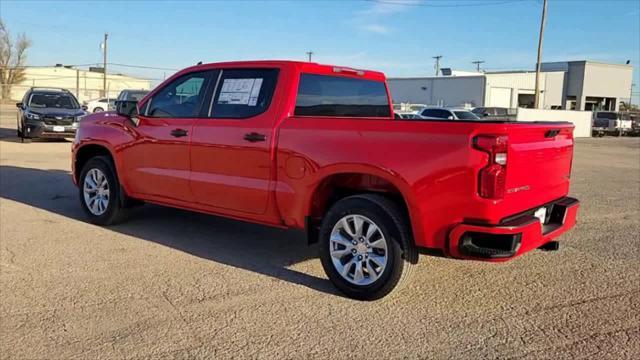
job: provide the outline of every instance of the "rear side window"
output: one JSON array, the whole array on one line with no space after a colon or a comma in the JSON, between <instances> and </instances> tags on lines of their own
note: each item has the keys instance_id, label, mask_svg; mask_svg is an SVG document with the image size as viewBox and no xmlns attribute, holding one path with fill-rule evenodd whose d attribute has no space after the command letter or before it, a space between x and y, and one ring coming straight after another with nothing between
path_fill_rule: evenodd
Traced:
<instances>
[{"instance_id":1,"label":"rear side window","mask_svg":"<svg viewBox=\"0 0 640 360\"><path fill-rule=\"evenodd\" d=\"M383 82L368 80L334 76L310 74L301 74L295 110L295 115L304 116L360 117L390 117L390 106L385 86Z\"/></svg>"},{"instance_id":2,"label":"rear side window","mask_svg":"<svg viewBox=\"0 0 640 360\"><path fill-rule=\"evenodd\" d=\"M272 99L277 81L278 69L224 69L219 79L212 105L212 110L211 117L216 118L246 118L255 116L264 112L268 109Z\"/></svg>"}]
</instances>

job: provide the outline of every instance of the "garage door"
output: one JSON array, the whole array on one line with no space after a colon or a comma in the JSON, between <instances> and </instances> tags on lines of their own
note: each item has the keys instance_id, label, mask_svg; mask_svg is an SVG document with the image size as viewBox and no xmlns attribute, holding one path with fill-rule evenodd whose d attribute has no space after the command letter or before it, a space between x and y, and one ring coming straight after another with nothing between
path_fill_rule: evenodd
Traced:
<instances>
[{"instance_id":1,"label":"garage door","mask_svg":"<svg viewBox=\"0 0 640 360\"><path fill-rule=\"evenodd\" d=\"M494 107L498 107L511 108L511 88L498 88L492 87L490 94L490 106Z\"/></svg>"}]
</instances>

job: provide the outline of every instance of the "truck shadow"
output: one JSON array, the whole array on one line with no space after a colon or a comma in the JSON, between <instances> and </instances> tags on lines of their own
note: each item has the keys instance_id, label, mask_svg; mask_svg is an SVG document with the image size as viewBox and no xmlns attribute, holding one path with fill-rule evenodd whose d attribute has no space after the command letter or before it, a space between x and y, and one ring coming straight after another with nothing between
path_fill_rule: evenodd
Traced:
<instances>
[{"instance_id":1,"label":"truck shadow","mask_svg":"<svg viewBox=\"0 0 640 360\"><path fill-rule=\"evenodd\" d=\"M328 280L291 269L290 266L317 257L317 246L308 247L303 233L299 231L277 229L223 218L165 207L148 204L133 210L127 222L108 227L109 230L159 244L206 259L227 265L259 273L274 278L305 286L315 290L334 295L340 296ZM78 195L76 187L72 184L69 172L58 170L45 170L1 165L0 170L0 197L52 212L74 220L85 222L86 218L78 203Z\"/></svg>"}]
</instances>

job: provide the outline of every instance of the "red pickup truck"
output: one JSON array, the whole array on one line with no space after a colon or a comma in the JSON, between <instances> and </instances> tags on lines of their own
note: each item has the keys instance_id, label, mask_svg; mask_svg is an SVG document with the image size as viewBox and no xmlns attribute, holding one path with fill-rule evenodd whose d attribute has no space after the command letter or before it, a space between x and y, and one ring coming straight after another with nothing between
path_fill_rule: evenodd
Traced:
<instances>
[{"instance_id":1,"label":"red pickup truck","mask_svg":"<svg viewBox=\"0 0 640 360\"><path fill-rule=\"evenodd\" d=\"M92 223L108 225L120 220L132 204L149 202L278 227L305 229L309 242L320 242L320 260L330 280L345 294L356 299L378 299L395 288L421 253L436 253L455 258L502 262L537 248L556 248L555 238L575 225L578 201L568 196L573 150L573 126L569 123L395 119L385 76L379 72L293 61L249 61L198 65L178 72L137 103L119 102L117 111L88 115L81 120L73 146L73 180L78 186L81 205Z\"/></svg>"}]
</instances>

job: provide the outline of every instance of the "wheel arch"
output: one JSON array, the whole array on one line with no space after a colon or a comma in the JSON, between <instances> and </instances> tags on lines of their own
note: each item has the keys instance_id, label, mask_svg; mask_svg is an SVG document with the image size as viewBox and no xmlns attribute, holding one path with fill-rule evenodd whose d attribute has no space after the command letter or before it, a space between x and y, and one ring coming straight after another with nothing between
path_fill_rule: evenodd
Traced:
<instances>
[{"instance_id":1,"label":"wheel arch","mask_svg":"<svg viewBox=\"0 0 640 360\"><path fill-rule=\"evenodd\" d=\"M309 193L305 203L306 214L305 223L309 243L317 242L317 226L328 209L339 200L349 196L370 193L375 193L383 195L394 201L404 213L413 236L414 245L422 233L418 213L412 198L409 184L396 174L392 174L376 168L359 168L350 170L342 169L323 174Z\"/></svg>"},{"instance_id":2,"label":"wheel arch","mask_svg":"<svg viewBox=\"0 0 640 360\"><path fill-rule=\"evenodd\" d=\"M118 173L117 165L115 159L112 152L109 147L103 144L97 143L87 143L82 145L75 150L75 155L73 160L74 172L74 179L78 184L80 174L85 164L92 158L96 156L104 156L108 157L111 161L114 167L116 167L115 171Z\"/></svg>"}]
</instances>

